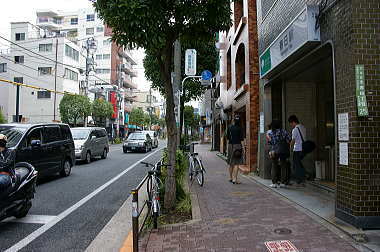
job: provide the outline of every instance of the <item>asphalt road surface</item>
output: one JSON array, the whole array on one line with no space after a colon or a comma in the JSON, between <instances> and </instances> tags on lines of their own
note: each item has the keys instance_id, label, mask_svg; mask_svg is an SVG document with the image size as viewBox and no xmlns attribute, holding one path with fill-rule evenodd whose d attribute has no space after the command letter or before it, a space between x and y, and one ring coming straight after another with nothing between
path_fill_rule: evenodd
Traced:
<instances>
[{"instance_id":1,"label":"asphalt road surface","mask_svg":"<svg viewBox=\"0 0 380 252\"><path fill-rule=\"evenodd\" d=\"M57 175L43 179L38 184L33 205L27 217L19 220L10 219L0 222L0 251L84 251L113 216L129 196L131 191L144 177L148 169L139 163L143 159L147 162L157 162L161 156L164 143L160 143L159 147L147 153L123 153L121 145L114 145L110 147L110 152L106 160L98 159L89 164L80 163L73 167L72 174L66 178L62 178Z\"/></svg>"}]
</instances>

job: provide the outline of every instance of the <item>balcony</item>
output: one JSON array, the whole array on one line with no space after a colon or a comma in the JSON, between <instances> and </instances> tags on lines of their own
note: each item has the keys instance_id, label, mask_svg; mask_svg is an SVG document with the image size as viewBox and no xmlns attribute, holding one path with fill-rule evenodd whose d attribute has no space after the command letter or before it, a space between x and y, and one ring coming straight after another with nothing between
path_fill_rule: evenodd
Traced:
<instances>
[{"instance_id":1,"label":"balcony","mask_svg":"<svg viewBox=\"0 0 380 252\"><path fill-rule=\"evenodd\" d=\"M42 28L46 28L50 30L57 30L61 28L62 24L62 19L57 18L45 17L38 17L37 20L37 25Z\"/></svg>"},{"instance_id":2,"label":"balcony","mask_svg":"<svg viewBox=\"0 0 380 252\"><path fill-rule=\"evenodd\" d=\"M137 100L137 96L130 90L125 90L124 93L124 99L125 101L130 103L138 101Z\"/></svg>"},{"instance_id":3,"label":"balcony","mask_svg":"<svg viewBox=\"0 0 380 252\"><path fill-rule=\"evenodd\" d=\"M119 52L119 56L122 57L126 58L130 63L130 64L135 65L137 65L136 61L133 58L129 51L120 49Z\"/></svg>"},{"instance_id":4,"label":"balcony","mask_svg":"<svg viewBox=\"0 0 380 252\"><path fill-rule=\"evenodd\" d=\"M131 77L125 74L122 74L123 83L123 87L126 88L137 89L137 85L134 82Z\"/></svg>"}]
</instances>

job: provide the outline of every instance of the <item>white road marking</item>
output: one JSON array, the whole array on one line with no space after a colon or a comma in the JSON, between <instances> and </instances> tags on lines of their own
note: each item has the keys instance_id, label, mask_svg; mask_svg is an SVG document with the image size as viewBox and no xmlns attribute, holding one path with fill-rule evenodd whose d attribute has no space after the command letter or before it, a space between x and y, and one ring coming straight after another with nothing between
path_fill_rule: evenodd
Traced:
<instances>
[{"instance_id":1,"label":"white road marking","mask_svg":"<svg viewBox=\"0 0 380 252\"><path fill-rule=\"evenodd\" d=\"M83 205L102 191L116 181L125 174L139 164L139 163L152 156L163 149L162 147L154 152L145 157L141 159L125 170L104 184L88 195L66 210L58 215L57 217L44 225L14 245L8 249L3 252L15 252L20 250L29 244L47 231L63 219L69 215Z\"/></svg>"},{"instance_id":2,"label":"white road marking","mask_svg":"<svg viewBox=\"0 0 380 252\"><path fill-rule=\"evenodd\" d=\"M3 221L1 222L10 222L19 223L38 224L46 224L54 220L58 216L42 215L27 215L26 217L18 219L13 217L6 219Z\"/></svg>"}]
</instances>

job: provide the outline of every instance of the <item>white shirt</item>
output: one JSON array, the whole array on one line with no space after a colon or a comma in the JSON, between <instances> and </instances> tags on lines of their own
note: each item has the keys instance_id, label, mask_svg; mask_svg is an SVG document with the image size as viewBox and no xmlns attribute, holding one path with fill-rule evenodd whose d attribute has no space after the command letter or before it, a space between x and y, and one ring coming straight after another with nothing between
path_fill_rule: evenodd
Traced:
<instances>
[{"instance_id":1,"label":"white shirt","mask_svg":"<svg viewBox=\"0 0 380 252\"><path fill-rule=\"evenodd\" d=\"M301 130L302 136L304 141L306 141L306 129L303 125L299 124L292 130L292 140L295 140L295 142L294 146L293 151L302 151L302 139L300 133ZM300 131L298 129L299 127Z\"/></svg>"}]
</instances>

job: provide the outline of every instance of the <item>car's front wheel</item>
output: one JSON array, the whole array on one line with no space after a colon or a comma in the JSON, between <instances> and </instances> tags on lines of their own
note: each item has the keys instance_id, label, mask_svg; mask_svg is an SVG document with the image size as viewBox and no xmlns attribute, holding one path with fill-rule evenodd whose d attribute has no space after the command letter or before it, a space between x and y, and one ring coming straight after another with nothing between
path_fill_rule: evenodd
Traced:
<instances>
[{"instance_id":1,"label":"car's front wheel","mask_svg":"<svg viewBox=\"0 0 380 252\"><path fill-rule=\"evenodd\" d=\"M105 148L101 157L102 159L106 159L108 154L107 149Z\"/></svg>"},{"instance_id":2,"label":"car's front wheel","mask_svg":"<svg viewBox=\"0 0 380 252\"><path fill-rule=\"evenodd\" d=\"M63 162L63 166L61 171L60 174L62 177L66 177L70 175L71 173L71 169L72 167L69 161L70 160L66 160Z\"/></svg>"}]
</instances>

